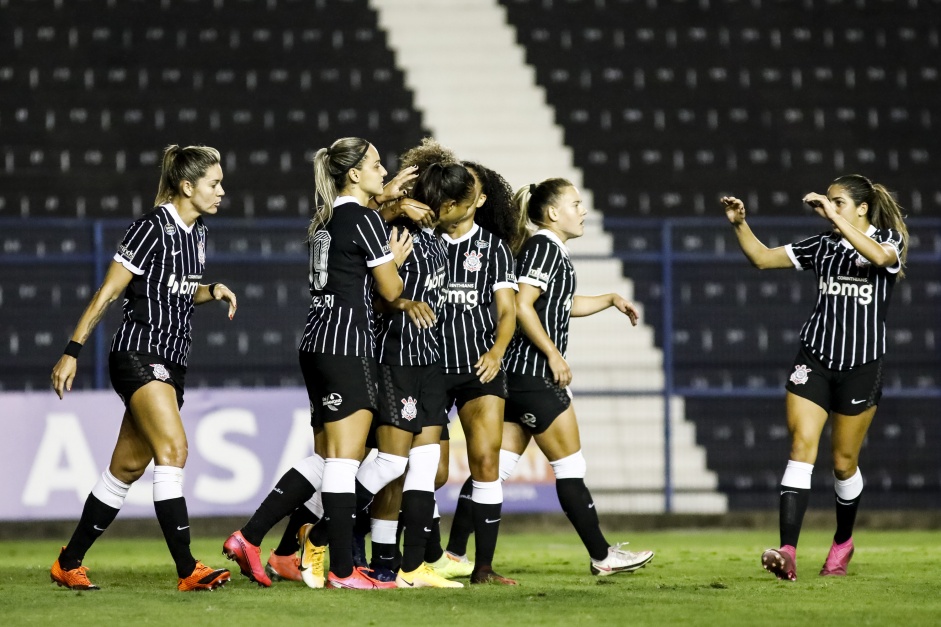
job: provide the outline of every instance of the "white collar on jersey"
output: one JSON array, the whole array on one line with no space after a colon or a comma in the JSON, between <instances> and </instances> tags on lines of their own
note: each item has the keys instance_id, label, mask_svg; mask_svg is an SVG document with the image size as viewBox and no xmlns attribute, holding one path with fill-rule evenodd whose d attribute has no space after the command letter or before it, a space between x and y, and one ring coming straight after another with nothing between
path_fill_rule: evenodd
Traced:
<instances>
[{"instance_id":1,"label":"white collar on jersey","mask_svg":"<svg viewBox=\"0 0 941 627\"><path fill-rule=\"evenodd\" d=\"M478 224L474 223L471 229L465 234L456 239L452 239L447 233L442 233L442 238L450 244L457 244L463 242L467 240L473 236L478 232L480 228Z\"/></svg>"},{"instance_id":2,"label":"white collar on jersey","mask_svg":"<svg viewBox=\"0 0 941 627\"><path fill-rule=\"evenodd\" d=\"M192 233L192 226L187 226L182 220L179 215L177 210L173 204L168 202L162 205L168 212L173 218L176 223L182 230L188 234Z\"/></svg>"},{"instance_id":3,"label":"white collar on jersey","mask_svg":"<svg viewBox=\"0 0 941 627\"><path fill-rule=\"evenodd\" d=\"M560 248L563 254L567 257L569 256L569 252L565 244L555 233L548 229L543 228L537 230L533 235L542 235L548 238L557 244Z\"/></svg>"},{"instance_id":4,"label":"white collar on jersey","mask_svg":"<svg viewBox=\"0 0 941 627\"><path fill-rule=\"evenodd\" d=\"M337 207L339 205L352 202L358 205L361 203L355 197L347 195L348 196L338 196L333 203L333 207Z\"/></svg>"},{"instance_id":5,"label":"white collar on jersey","mask_svg":"<svg viewBox=\"0 0 941 627\"><path fill-rule=\"evenodd\" d=\"M870 224L865 233L870 239L874 233L875 233L877 229L874 225ZM845 247L850 249L854 249L853 245L844 237L841 236L840 243Z\"/></svg>"}]
</instances>

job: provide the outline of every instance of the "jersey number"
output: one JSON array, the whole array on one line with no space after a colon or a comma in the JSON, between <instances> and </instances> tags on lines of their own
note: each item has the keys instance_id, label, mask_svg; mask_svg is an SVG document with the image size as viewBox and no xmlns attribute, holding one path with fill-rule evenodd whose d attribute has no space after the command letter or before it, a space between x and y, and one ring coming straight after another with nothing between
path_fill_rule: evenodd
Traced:
<instances>
[{"instance_id":1,"label":"jersey number","mask_svg":"<svg viewBox=\"0 0 941 627\"><path fill-rule=\"evenodd\" d=\"M319 230L314 236L311 243L311 252L309 281L315 290L322 290L328 282L328 258L331 241L331 235L324 230Z\"/></svg>"}]
</instances>

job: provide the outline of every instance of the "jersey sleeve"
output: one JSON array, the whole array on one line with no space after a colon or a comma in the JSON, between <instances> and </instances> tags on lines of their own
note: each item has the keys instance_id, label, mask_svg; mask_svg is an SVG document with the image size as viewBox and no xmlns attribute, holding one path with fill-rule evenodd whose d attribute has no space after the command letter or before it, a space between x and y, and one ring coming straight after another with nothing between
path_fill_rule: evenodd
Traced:
<instances>
[{"instance_id":1,"label":"jersey sleeve","mask_svg":"<svg viewBox=\"0 0 941 627\"><path fill-rule=\"evenodd\" d=\"M113 258L114 261L120 263L131 272L136 275L143 275L152 262L153 254L161 245L160 225L156 220L144 219L135 222L129 227Z\"/></svg>"},{"instance_id":2,"label":"jersey sleeve","mask_svg":"<svg viewBox=\"0 0 941 627\"><path fill-rule=\"evenodd\" d=\"M511 253L508 247L502 240L495 238L497 245L494 254L494 261L493 268L494 272L493 283L493 291L495 292L501 289L509 288L518 291L517 279L515 271L515 263Z\"/></svg>"},{"instance_id":3,"label":"jersey sleeve","mask_svg":"<svg viewBox=\"0 0 941 627\"><path fill-rule=\"evenodd\" d=\"M896 263L884 269L890 273L895 274L902 269L902 254L905 248L905 241L898 231L891 229L887 229L879 232L880 236L877 241L881 244L888 244L896 249L897 259Z\"/></svg>"},{"instance_id":4,"label":"jersey sleeve","mask_svg":"<svg viewBox=\"0 0 941 627\"><path fill-rule=\"evenodd\" d=\"M386 263L394 259L389 244L389 236L385 223L377 211L368 210L363 214L364 218L357 221L354 236L354 242L365 254L367 267L375 267Z\"/></svg>"},{"instance_id":5,"label":"jersey sleeve","mask_svg":"<svg viewBox=\"0 0 941 627\"><path fill-rule=\"evenodd\" d=\"M522 252L517 262L518 281L538 287L543 291L547 290L549 285L557 271L560 259L558 247L553 245L547 240L542 241L531 239Z\"/></svg>"},{"instance_id":6,"label":"jersey sleeve","mask_svg":"<svg viewBox=\"0 0 941 627\"><path fill-rule=\"evenodd\" d=\"M785 248L787 254L797 270L801 271L813 268L814 258L821 244L822 236L818 234L800 241L786 245Z\"/></svg>"}]
</instances>

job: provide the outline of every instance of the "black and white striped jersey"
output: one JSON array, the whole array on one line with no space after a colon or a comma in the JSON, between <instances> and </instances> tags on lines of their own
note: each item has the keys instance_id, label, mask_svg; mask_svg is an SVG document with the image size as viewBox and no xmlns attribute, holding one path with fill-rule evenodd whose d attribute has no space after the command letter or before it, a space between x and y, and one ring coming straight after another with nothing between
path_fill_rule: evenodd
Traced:
<instances>
[{"instance_id":1,"label":"black and white striped jersey","mask_svg":"<svg viewBox=\"0 0 941 627\"><path fill-rule=\"evenodd\" d=\"M571 310L576 289L576 274L564 243L552 231L540 229L526 243L517 258L518 281L538 287L542 292L535 302L534 307L540 322L555 346L564 357L567 351L568 335ZM506 370L512 373L552 378L552 373L545 354L518 328L504 359Z\"/></svg>"},{"instance_id":2,"label":"black and white striped jersey","mask_svg":"<svg viewBox=\"0 0 941 627\"><path fill-rule=\"evenodd\" d=\"M473 365L494 345L496 327L498 322L495 295L499 289L518 290L512 255L508 247L500 238L475 224L468 233L454 240L444 233L442 237L448 261L447 280L442 292L438 327L444 372L450 374L466 374L474 371Z\"/></svg>"},{"instance_id":3,"label":"black and white striped jersey","mask_svg":"<svg viewBox=\"0 0 941 627\"><path fill-rule=\"evenodd\" d=\"M158 355L172 362L185 366L191 343L191 325L194 308L194 296L204 272L206 257L206 228L200 216L191 227L186 226L173 205L169 203L157 207L133 223L128 229L113 259L135 275L125 291L122 322L112 341L111 352L134 351Z\"/></svg>"},{"instance_id":4,"label":"black and white striped jersey","mask_svg":"<svg viewBox=\"0 0 941 627\"><path fill-rule=\"evenodd\" d=\"M400 228L407 228L412 234L413 252L399 270L404 286L400 298L427 303L438 316L440 307L440 293L447 277L447 260L442 243L433 230L420 228L410 221L401 220L389 225ZM379 362L390 365L419 366L436 363L439 359L437 329L423 329L416 327L405 312L377 315L376 340Z\"/></svg>"},{"instance_id":5,"label":"black and white striped jersey","mask_svg":"<svg viewBox=\"0 0 941 627\"><path fill-rule=\"evenodd\" d=\"M353 197L345 196L335 200L333 215L328 224L316 232L309 244L310 259L309 272L311 303L303 336L297 349L306 352L349 356L374 357L374 341L371 268L393 261L386 225L377 211L361 206Z\"/></svg>"},{"instance_id":6,"label":"black and white striped jersey","mask_svg":"<svg viewBox=\"0 0 941 627\"><path fill-rule=\"evenodd\" d=\"M885 320L889 302L901 265L900 261L889 268L879 268L872 265L845 239L837 233L825 232L786 246L787 253L797 270L813 269L817 277L819 294L814 310L802 328L800 338L809 350L831 369L846 370L872 361L884 355L886 348ZM900 260L904 242L897 231L870 226L866 234L878 243L889 243L897 250Z\"/></svg>"}]
</instances>

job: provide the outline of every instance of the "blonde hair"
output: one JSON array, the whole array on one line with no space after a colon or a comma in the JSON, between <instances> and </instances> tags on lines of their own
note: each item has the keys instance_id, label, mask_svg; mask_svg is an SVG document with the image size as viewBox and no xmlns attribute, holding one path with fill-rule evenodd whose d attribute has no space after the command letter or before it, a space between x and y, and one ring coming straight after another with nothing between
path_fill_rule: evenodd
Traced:
<instances>
[{"instance_id":1,"label":"blonde hair","mask_svg":"<svg viewBox=\"0 0 941 627\"><path fill-rule=\"evenodd\" d=\"M333 203L347 184L347 174L350 169L359 166L371 145L366 139L353 137L337 139L329 148L322 148L317 151L313 159L315 186L315 212L308 230L308 237L313 238L314 234L329 223L333 214Z\"/></svg>"},{"instance_id":2,"label":"blonde hair","mask_svg":"<svg viewBox=\"0 0 941 627\"><path fill-rule=\"evenodd\" d=\"M541 226L545 224L545 212L546 208L556 202L566 188L575 186L568 180L563 178L550 178L539 183L525 186L518 189L514 195L513 200L519 208L517 232L519 236L518 243L513 252L517 254L535 230L534 226Z\"/></svg>"},{"instance_id":3,"label":"blonde hair","mask_svg":"<svg viewBox=\"0 0 941 627\"><path fill-rule=\"evenodd\" d=\"M880 229L891 229L897 231L902 238L903 246L900 257L901 268L898 274L898 278L904 278L905 274L904 269L906 263L909 237L907 227L904 222L904 217L902 208L888 189L882 185L873 183L867 177L857 174L851 174L838 177L830 184L843 187L857 206L865 202L868 206L867 218L871 224Z\"/></svg>"},{"instance_id":4,"label":"blonde hair","mask_svg":"<svg viewBox=\"0 0 941 627\"><path fill-rule=\"evenodd\" d=\"M199 179L203 177L209 168L221 162L220 152L214 148L203 146L189 146L181 148L178 144L166 146L161 165L161 175L154 204L156 206L170 201L174 195L178 194L183 181L188 181L195 186Z\"/></svg>"}]
</instances>

